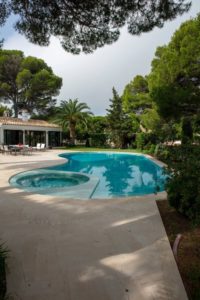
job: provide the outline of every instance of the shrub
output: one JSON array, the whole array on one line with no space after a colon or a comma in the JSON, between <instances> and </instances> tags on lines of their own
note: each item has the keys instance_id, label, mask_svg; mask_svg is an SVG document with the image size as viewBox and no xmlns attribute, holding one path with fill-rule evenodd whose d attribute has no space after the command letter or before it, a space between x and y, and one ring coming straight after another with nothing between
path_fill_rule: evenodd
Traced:
<instances>
[{"instance_id":1,"label":"shrub","mask_svg":"<svg viewBox=\"0 0 200 300\"><path fill-rule=\"evenodd\" d=\"M168 162L169 157L170 155L170 151L171 147L165 145L158 143L160 144L157 144L155 148L154 155L160 160L164 162Z\"/></svg>"},{"instance_id":2,"label":"shrub","mask_svg":"<svg viewBox=\"0 0 200 300\"><path fill-rule=\"evenodd\" d=\"M147 133L141 132L136 134L136 142L137 148L143 150L143 149L148 150L152 149L151 148L152 143L153 145L157 143L157 139L156 135L152 133Z\"/></svg>"},{"instance_id":3,"label":"shrub","mask_svg":"<svg viewBox=\"0 0 200 300\"><path fill-rule=\"evenodd\" d=\"M191 121L189 117L184 117L182 120L182 130L181 134L182 144L186 144L191 142L189 141L192 141L193 137L193 131Z\"/></svg>"},{"instance_id":4,"label":"shrub","mask_svg":"<svg viewBox=\"0 0 200 300\"><path fill-rule=\"evenodd\" d=\"M5 264L8 252L8 251L4 246L3 244L0 244L0 300L1 300L5 299L6 291L6 279Z\"/></svg>"},{"instance_id":5,"label":"shrub","mask_svg":"<svg viewBox=\"0 0 200 300\"><path fill-rule=\"evenodd\" d=\"M166 188L168 195L168 200L171 206L194 222L196 224L200 224L200 166L200 152L198 147L189 145L188 146L174 147L170 149L170 159L168 159L168 172L170 175L167 183Z\"/></svg>"},{"instance_id":6,"label":"shrub","mask_svg":"<svg viewBox=\"0 0 200 300\"><path fill-rule=\"evenodd\" d=\"M144 133L137 133L136 136L136 142L137 148L143 150L144 147L146 143L146 134Z\"/></svg>"},{"instance_id":7,"label":"shrub","mask_svg":"<svg viewBox=\"0 0 200 300\"><path fill-rule=\"evenodd\" d=\"M155 152L156 146L157 145L151 144L149 149L149 153L152 154L156 153Z\"/></svg>"},{"instance_id":8,"label":"shrub","mask_svg":"<svg viewBox=\"0 0 200 300\"><path fill-rule=\"evenodd\" d=\"M91 134L90 135L90 146L95 147L104 147L106 145L107 135L103 133L98 133L94 134L95 133Z\"/></svg>"}]
</instances>

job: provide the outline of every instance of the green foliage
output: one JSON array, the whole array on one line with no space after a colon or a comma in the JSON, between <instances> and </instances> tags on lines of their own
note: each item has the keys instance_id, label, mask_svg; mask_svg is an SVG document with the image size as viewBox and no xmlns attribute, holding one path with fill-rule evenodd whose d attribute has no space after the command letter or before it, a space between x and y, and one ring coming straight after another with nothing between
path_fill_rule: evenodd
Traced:
<instances>
[{"instance_id":1,"label":"green foliage","mask_svg":"<svg viewBox=\"0 0 200 300\"><path fill-rule=\"evenodd\" d=\"M191 120L189 117L184 117L182 120L182 144L184 144L191 143L191 142L193 138L193 131L192 127Z\"/></svg>"},{"instance_id":2,"label":"green foliage","mask_svg":"<svg viewBox=\"0 0 200 300\"><path fill-rule=\"evenodd\" d=\"M20 109L25 109L32 114L44 114L49 109L55 105L56 101L53 97L57 96L62 85L62 79L56 76L43 60L33 57L26 57L25 59L23 52L15 50L0 50L0 101L5 102L12 103L15 114L15 117L17 117Z\"/></svg>"},{"instance_id":3,"label":"green foliage","mask_svg":"<svg viewBox=\"0 0 200 300\"><path fill-rule=\"evenodd\" d=\"M55 120L54 120L57 124L61 125L64 130L69 129L70 134L70 138L73 145L75 144L76 132L76 127L78 123L82 123L86 126L87 125L87 121L89 117L92 113L91 113L90 109L86 103L78 102L78 98L74 100L70 99L67 101L62 101L60 106L57 110L57 114Z\"/></svg>"},{"instance_id":4,"label":"green foliage","mask_svg":"<svg viewBox=\"0 0 200 300\"><path fill-rule=\"evenodd\" d=\"M151 150L153 154L155 150L155 145L157 141L157 138L154 133L148 133L140 132L136 134L136 143L137 149L144 150L144 149L148 150L152 149Z\"/></svg>"},{"instance_id":5,"label":"green foliage","mask_svg":"<svg viewBox=\"0 0 200 300\"><path fill-rule=\"evenodd\" d=\"M4 39L1 39L0 42L0 49L2 49L4 41Z\"/></svg>"},{"instance_id":6,"label":"green foliage","mask_svg":"<svg viewBox=\"0 0 200 300\"><path fill-rule=\"evenodd\" d=\"M185 275L188 281L192 283L191 284L192 287L189 294L189 299L194 300L199 300L200 298L200 288L199 284L200 278L200 272L199 265L194 263L193 259L190 268L185 270Z\"/></svg>"},{"instance_id":7,"label":"green foliage","mask_svg":"<svg viewBox=\"0 0 200 300\"><path fill-rule=\"evenodd\" d=\"M10 116L12 115L12 113L10 109L6 106L0 105L0 116L3 116L5 112Z\"/></svg>"},{"instance_id":8,"label":"green foliage","mask_svg":"<svg viewBox=\"0 0 200 300\"><path fill-rule=\"evenodd\" d=\"M57 108L59 107L52 106L48 108L47 107L45 114L33 114L31 115L31 119L41 120L45 120L48 121L53 122L56 117L57 112Z\"/></svg>"},{"instance_id":9,"label":"green foliage","mask_svg":"<svg viewBox=\"0 0 200 300\"><path fill-rule=\"evenodd\" d=\"M42 46L47 46L52 35L58 37L61 41L62 46L65 50L74 54L78 54L82 51L86 53L90 53L106 44L110 44L116 41L119 37L121 28L126 25L130 34L139 34L150 31L155 27L162 27L167 20L171 20L187 11L190 7L189 0L177 0L165 1L161 0L153 1L149 1L147 6L145 1L133 0L135 1L120 1L112 0L108 1L98 0L84 0L76 1L68 0L62 1L58 0L52 1L48 1L44 0L36 1L31 0L27 2L23 0L2 0L0 6L0 26L4 24L8 16L12 13L17 14L17 22L14 28L26 36L30 42L38 44Z\"/></svg>"},{"instance_id":10,"label":"green foliage","mask_svg":"<svg viewBox=\"0 0 200 300\"><path fill-rule=\"evenodd\" d=\"M6 276L5 267L6 261L8 254L8 249L2 244L0 244L0 300L4 300L5 299L6 291Z\"/></svg>"},{"instance_id":11,"label":"green foliage","mask_svg":"<svg viewBox=\"0 0 200 300\"><path fill-rule=\"evenodd\" d=\"M88 120L88 132L91 133L104 133L108 125L107 122L107 117L103 116L91 116Z\"/></svg>"},{"instance_id":12,"label":"green foliage","mask_svg":"<svg viewBox=\"0 0 200 300\"><path fill-rule=\"evenodd\" d=\"M180 28L176 31L168 45L163 47L158 47L156 51L154 60L152 62L152 69L148 79L151 97L156 104L159 115L168 123L174 124L169 131L171 131L171 138L169 139L170 135L166 133L166 140L175 140L179 134L183 144L191 142L193 137L193 126L197 128L196 124L193 120L197 119L197 117L200 111L200 88L200 69L199 65L200 51L200 14L194 19L192 19L182 24ZM182 127L181 131L180 129L175 133L175 125L178 122ZM170 126L166 124L164 129ZM198 130L196 133L196 138L198 135Z\"/></svg>"},{"instance_id":13,"label":"green foliage","mask_svg":"<svg viewBox=\"0 0 200 300\"><path fill-rule=\"evenodd\" d=\"M182 214L186 216L196 224L200 224L200 175L199 177L200 169L200 152L198 146L187 145L180 147L171 147L168 161L168 172L170 175L167 185L168 200L171 206L172 206Z\"/></svg>"},{"instance_id":14,"label":"green foliage","mask_svg":"<svg viewBox=\"0 0 200 300\"><path fill-rule=\"evenodd\" d=\"M141 151L144 147L146 142L145 135L145 133L139 132L141 133L137 133L136 136L136 143L137 149L141 149Z\"/></svg>"},{"instance_id":15,"label":"green foliage","mask_svg":"<svg viewBox=\"0 0 200 300\"><path fill-rule=\"evenodd\" d=\"M140 113L146 108L150 108L152 103L150 96L149 95L147 79L139 75L138 75L127 85L126 85L122 96L123 106L126 112L131 112Z\"/></svg>"},{"instance_id":16,"label":"green foliage","mask_svg":"<svg viewBox=\"0 0 200 300\"><path fill-rule=\"evenodd\" d=\"M160 130L161 124L162 126L162 121L156 109L151 108L153 109L146 109L142 115L140 117L140 121L143 127L144 127L148 130L156 132L156 131Z\"/></svg>"},{"instance_id":17,"label":"green foliage","mask_svg":"<svg viewBox=\"0 0 200 300\"><path fill-rule=\"evenodd\" d=\"M200 48L199 46L200 42L200 15L195 19L189 20L181 25L180 29L176 31L168 45L164 47L159 47L156 52L155 58L152 62L152 69L148 79L152 99L156 102L159 112L164 119L175 119L180 118L183 116L190 116L198 113L200 109L200 91L199 87L200 81L200 70L199 66Z\"/></svg>"},{"instance_id":18,"label":"green foliage","mask_svg":"<svg viewBox=\"0 0 200 300\"><path fill-rule=\"evenodd\" d=\"M132 119L128 114L124 112L122 104L122 99L118 94L114 88L113 89L113 99L110 100L111 104L109 109L107 109L108 113L107 118L109 133L110 140L114 143L115 147L120 148L122 148L126 146L129 140L133 135L132 127L133 123Z\"/></svg>"},{"instance_id":19,"label":"green foliage","mask_svg":"<svg viewBox=\"0 0 200 300\"><path fill-rule=\"evenodd\" d=\"M85 122L78 122L76 126L76 138L81 141L87 140L86 141L87 147L91 146L96 147L101 147L106 146L106 142L108 138L108 135L106 131L107 127L107 118L103 116L88 116L86 124Z\"/></svg>"},{"instance_id":20,"label":"green foliage","mask_svg":"<svg viewBox=\"0 0 200 300\"><path fill-rule=\"evenodd\" d=\"M168 162L170 155L170 147L162 144L160 143L158 143L155 148L154 155L160 160L166 163Z\"/></svg>"},{"instance_id":21,"label":"green foliage","mask_svg":"<svg viewBox=\"0 0 200 300\"><path fill-rule=\"evenodd\" d=\"M194 133L196 133L200 132L200 114L197 114L193 119L193 125L192 123L193 127Z\"/></svg>"},{"instance_id":22,"label":"green foliage","mask_svg":"<svg viewBox=\"0 0 200 300\"><path fill-rule=\"evenodd\" d=\"M91 134L90 135L90 146L93 147L103 147L107 146L106 141L107 143L108 135L104 133L93 133Z\"/></svg>"},{"instance_id":23,"label":"green foliage","mask_svg":"<svg viewBox=\"0 0 200 300\"><path fill-rule=\"evenodd\" d=\"M89 140L88 139L90 146L95 147L102 147L106 146L107 138L108 140L108 135L106 131L108 125L107 124L107 118L104 116L91 116L88 120L87 128L87 132Z\"/></svg>"}]
</instances>

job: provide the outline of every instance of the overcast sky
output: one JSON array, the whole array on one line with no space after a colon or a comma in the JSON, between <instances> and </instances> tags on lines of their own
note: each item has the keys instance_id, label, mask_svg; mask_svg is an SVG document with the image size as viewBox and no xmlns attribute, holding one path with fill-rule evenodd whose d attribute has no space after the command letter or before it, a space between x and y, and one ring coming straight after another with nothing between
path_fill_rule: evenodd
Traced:
<instances>
[{"instance_id":1,"label":"overcast sky","mask_svg":"<svg viewBox=\"0 0 200 300\"><path fill-rule=\"evenodd\" d=\"M192 7L188 13L180 17L177 17L175 21L165 23L165 26L161 29L155 29L151 32L143 34L140 36L133 36L127 33L127 29L122 29L120 38L116 43L97 50L92 54L73 55L64 51L60 44L59 40L52 38L50 46L46 47L41 47L30 43L22 36L13 30L11 25L12 19L1 29L0 36L5 36L4 49L15 49L22 50L26 56L33 56L44 59L49 66L51 66L55 74L63 78L63 86L57 101L77 98L82 102L86 102L90 107L93 112L97 115L105 115L109 104L109 99L112 98L112 87L114 86L120 95L122 94L124 87L128 83L138 74L145 75L149 73L156 48L169 42L172 35L179 27L182 22L196 16L200 9L200 0L193 0Z\"/></svg>"}]
</instances>

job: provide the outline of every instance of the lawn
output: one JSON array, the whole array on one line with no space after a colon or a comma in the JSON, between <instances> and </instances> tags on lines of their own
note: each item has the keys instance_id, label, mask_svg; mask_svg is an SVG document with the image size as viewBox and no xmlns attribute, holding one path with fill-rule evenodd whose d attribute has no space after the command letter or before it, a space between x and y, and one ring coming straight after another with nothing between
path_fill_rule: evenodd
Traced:
<instances>
[{"instance_id":1,"label":"lawn","mask_svg":"<svg viewBox=\"0 0 200 300\"><path fill-rule=\"evenodd\" d=\"M78 146L73 146L69 147L65 147L59 148L63 150L78 151L82 151L87 152L94 151L104 151L119 152L123 152L136 153L149 154L151 153L147 150L133 149L124 149L108 148L102 148L94 147Z\"/></svg>"}]
</instances>

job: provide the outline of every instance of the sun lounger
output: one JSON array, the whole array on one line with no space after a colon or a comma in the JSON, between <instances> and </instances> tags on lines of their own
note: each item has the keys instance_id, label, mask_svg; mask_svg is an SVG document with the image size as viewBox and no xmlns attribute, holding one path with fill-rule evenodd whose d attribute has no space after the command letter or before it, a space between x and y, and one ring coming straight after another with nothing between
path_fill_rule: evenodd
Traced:
<instances>
[{"instance_id":1,"label":"sun lounger","mask_svg":"<svg viewBox=\"0 0 200 300\"><path fill-rule=\"evenodd\" d=\"M36 147L32 147L33 150L40 150L41 148L41 144L39 143L37 143Z\"/></svg>"}]
</instances>

